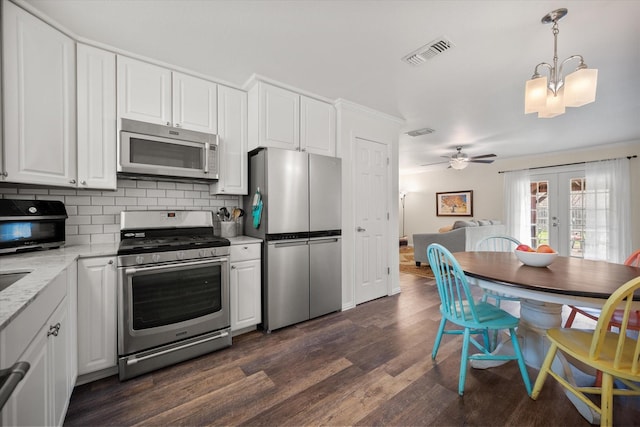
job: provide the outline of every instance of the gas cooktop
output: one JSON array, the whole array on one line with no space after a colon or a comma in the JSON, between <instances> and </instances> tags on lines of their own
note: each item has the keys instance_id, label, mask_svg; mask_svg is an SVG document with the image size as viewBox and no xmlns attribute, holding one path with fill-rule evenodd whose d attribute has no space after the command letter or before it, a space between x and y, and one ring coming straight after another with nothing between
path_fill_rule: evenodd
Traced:
<instances>
[{"instance_id":1,"label":"gas cooktop","mask_svg":"<svg viewBox=\"0 0 640 427\"><path fill-rule=\"evenodd\" d=\"M155 252L171 251L230 246L229 240L224 238L211 235L184 235L182 236L156 237L133 237L122 239L118 251L118 255L120 255Z\"/></svg>"}]
</instances>

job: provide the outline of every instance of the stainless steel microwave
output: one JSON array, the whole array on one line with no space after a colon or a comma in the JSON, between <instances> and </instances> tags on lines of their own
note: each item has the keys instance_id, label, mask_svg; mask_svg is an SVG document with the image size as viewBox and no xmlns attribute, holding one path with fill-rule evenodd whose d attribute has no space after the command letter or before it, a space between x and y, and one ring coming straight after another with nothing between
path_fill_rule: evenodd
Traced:
<instances>
[{"instance_id":1,"label":"stainless steel microwave","mask_svg":"<svg viewBox=\"0 0 640 427\"><path fill-rule=\"evenodd\" d=\"M126 119L122 119L118 155L118 173L128 175L137 175L150 177L207 180L217 180L219 176L218 135L181 129Z\"/></svg>"}]
</instances>

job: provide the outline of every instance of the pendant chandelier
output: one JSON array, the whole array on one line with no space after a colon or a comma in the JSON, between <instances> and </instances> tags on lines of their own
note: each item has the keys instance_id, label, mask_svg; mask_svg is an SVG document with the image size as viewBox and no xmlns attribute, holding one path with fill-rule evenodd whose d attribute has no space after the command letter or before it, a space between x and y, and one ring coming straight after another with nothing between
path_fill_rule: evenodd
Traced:
<instances>
[{"instance_id":1,"label":"pendant chandelier","mask_svg":"<svg viewBox=\"0 0 640 427\"><path fill-rule=\"evenodd\" d=\"M553 11L543 17L541 22L545 24L553 23L552 30L554 37L554 48L553 65L543 62L536 66L532 78L526 82L525 97L525 114L537 112L539 118L551 118L564 113L566 107L578 107L595 101L597 82L597 69L588 69L581 55L573 55L564 60L558 65L557 47L558 27L558 21L567 14L567 8L561 8ZM563 78L563 68L566 63L575 59L579 60L578 66L575 71ZM539 68L547 68L548 76L539 75Z\"/></svg>"}]
</instances>

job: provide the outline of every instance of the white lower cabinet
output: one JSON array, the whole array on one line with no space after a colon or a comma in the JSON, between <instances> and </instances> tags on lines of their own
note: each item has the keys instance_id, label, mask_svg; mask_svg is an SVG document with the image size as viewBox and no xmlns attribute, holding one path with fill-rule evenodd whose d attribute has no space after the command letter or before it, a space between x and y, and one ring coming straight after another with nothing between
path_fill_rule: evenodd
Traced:
<instances>
[{"instance_id":1,"label":"white lower cabinet","mask_svg":"<svg viewBox=\"0 0 640 427\"><path fill-rule=\"evenodd\" d=\"M83 375L117 366L117 347L116 338L117 334L116 277L116 265L114 257L99 257L95 258L82 258L78 260L78 374Z\"/></svg>"},{"instance_id":2,"label":"white lower cabinet","mask_svg":"<svg viewBox=\"0 0 640 427\"><path fill-rule=\"evenodd\" d=\"M248 328L254 328L257 324L261 323L261 268L260 243L255 244L231 245L230 270L231 328L232 332L242 331Z\"/></svg>"},{"instance_id":3,"label":"white lower cabinet","mask_svg":"<svg viewBox=\"0 0 640 427\"><path fill-rule=\"evenodd\" d=\"M8 367L17 361L27 361L30 365L30 369L14 391L2 410L2 426L24 426L62 425L65 416L72 390L70 376L74 373L68 361L72 350L73 338L73 330L69 317L69 295L65 295L68 287L67 271L63 271L47 287L40 296L3 331L0 337L2 348L0 360L2 365ZM28 343L25 348L22 343Z\"/></svg>"}]
</instances>

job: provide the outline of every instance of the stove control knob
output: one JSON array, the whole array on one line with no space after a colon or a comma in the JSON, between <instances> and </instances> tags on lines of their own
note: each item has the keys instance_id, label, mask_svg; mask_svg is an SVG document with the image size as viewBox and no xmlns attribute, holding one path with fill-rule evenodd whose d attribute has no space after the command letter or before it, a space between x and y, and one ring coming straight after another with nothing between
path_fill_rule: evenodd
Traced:
<instances>
[{"instance_id":1,"label":"stove control knob","mask_svg":"<svg viewBox=\"0 0 640 427\"><path fill-rule=\"evenodd\" d=\"M158 254L153 254L152 257L153 262L159 262L160 258L160 255Z\"/></svg>"},{"instance_id":2,"label":"stove control knob","mask_svg":"<svg viewBox=\"0 0 640 427\"><path fill-rule=\"evenodd\" d=\"M136 257L136 263L141 264L144 262L144 257L140 255Z\"/></svg>"},{"instance_id":3,"label":"stove control knob","mask_svg":"<svg viewBox=\"0 0 640 427\"><path fill-rule=\"evenodd\" d=\"M184 251L178 251L176 255L177 259L179 260L183 260L185 256L185 255Z\"/></svg>"},{"instance_id":4,"label":"stove control knob","mask_svg":"<svg viewBox=\"0 0 640 427\"><path fill-rule=\"evenodd\" d=\"M199 257L205 257L206 255L206 254L204 250L200 250L199 253Z\"/></svg>"}]
</instances>

